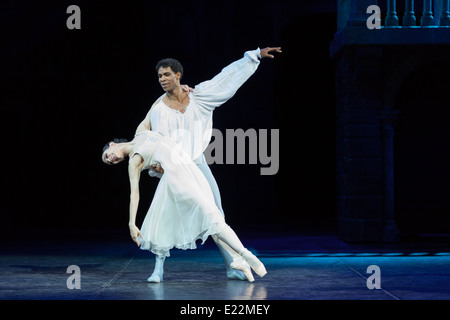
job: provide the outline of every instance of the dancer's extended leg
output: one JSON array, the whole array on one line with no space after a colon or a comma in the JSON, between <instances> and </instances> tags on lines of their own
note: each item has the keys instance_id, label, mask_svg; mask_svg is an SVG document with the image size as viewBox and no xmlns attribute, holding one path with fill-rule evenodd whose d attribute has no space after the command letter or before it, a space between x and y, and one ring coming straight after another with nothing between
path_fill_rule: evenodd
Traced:
<instances>
[{"instance_id":1,"label":"dancer's extended leg","mask_svg":"<svg viewBox=\"0 0 450 320\"><path fill-rule=\"evenodd\" d=\"M164 269L163 270L165 258L164 256L156 256L155 259L155 266L154 270L152 274L147 280L148 282L157 283L163 281L163 277Z\"/></svg>"},{"instance_id":2,"label":"dancer's extended leg","mask_svg":"<svg viewBox=\"0 0 450 320\"><path fill-rule=\"evenodd\" d=\"M257 274L262 278L267 272L264 266L261 261L248 250L245 248L233 230L227 225L221 232L217 234L218 238L225 243L232 249L236 252L243 257L243 258L253 270ZM231 267L243 271L249 281L252 282L252 277L249 278L248 273L249 270L241 263L238 261L234 261L231 265Z\"/></svg>"}]
</instances>

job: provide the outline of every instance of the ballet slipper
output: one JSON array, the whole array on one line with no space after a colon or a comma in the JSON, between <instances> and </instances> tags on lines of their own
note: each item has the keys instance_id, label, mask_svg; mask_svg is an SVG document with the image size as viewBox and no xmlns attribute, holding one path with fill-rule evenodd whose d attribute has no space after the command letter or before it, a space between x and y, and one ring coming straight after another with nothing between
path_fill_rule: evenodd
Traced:
<instances>
[{"instance_id":1,"label":"ballet slipper","mask_svg":"<svg viewBox=\"0 0 450 320\"><path fill-rule=\"evenodd\" d=\"M241 254L244 259L249 265L251 268L258 276L263 277L267 274L265 267L261 261L248 250L246 248Z\"/></svg>"},{"instance_id":2,"label":"ballet slipper","mask_svg":"<svg viewBox=\"0 0 450 320\"><path fill-rule=\"evenodd\" d=\"M158 272L154 272L147 280L148 282L153 283L161 283L159 282L163 281L163 276L158 274L156 273Z\"/></svg>"},{"instance_id":3,"label":"ballet slipper","mask_svg":"<svg viewBox=\"0 0 450 320\"><path fill-rule=\"evenodd\" d=\"M240 280L244 281L248 279L247 278L243 273L241 270L239 270L232 268L231 264L230 267L227 271L226 274L228 279L235 280Z\"/></svg>"},{"instance_id":4,"label":"ballet slipper","mask_svg":"<svg viewBox=\"0 0 450 320\"><path fill-rule=\"evenodd\" d=\"M164 271L163 267L164 265L165 257L160 257L156 256L155 262L155 266L154 270L152 274L147 280L148 282L155 283L159 283L159 282L163 281L163 275Z\"/></svg>"}]
</instances>

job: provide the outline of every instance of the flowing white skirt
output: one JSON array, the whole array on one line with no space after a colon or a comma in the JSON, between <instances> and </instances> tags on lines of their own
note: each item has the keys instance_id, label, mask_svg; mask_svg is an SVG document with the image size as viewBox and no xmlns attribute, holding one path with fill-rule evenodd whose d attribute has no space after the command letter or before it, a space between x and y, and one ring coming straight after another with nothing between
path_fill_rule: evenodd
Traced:
<instances>
[{"instance_id":1,"label":"flowing white skirt","mask_svg":"<svg viewBox=\"0 0 450 320\"><path fill-rule=\"evenodd\" d=\"M160 163L164 170L148 212L140 229L143 236L140 240L141 244L140 249L149 250L153 253L160 256L170 256L169 250L173 248L184 249L195 249L197 240L201 239L203 243L209 235L219 233L226 224L223 216L215 203L213 194L207 181L203 174L194 162L171 140L167 138L161 138L154 153L152 163Z\"/></svg>"}]
</instances>

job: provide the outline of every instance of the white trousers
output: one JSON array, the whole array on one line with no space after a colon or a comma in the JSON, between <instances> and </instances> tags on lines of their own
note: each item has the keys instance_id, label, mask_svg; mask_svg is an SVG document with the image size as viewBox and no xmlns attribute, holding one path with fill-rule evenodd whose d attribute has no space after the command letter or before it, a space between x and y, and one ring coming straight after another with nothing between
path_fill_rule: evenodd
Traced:
<instances>
[{"instance_id":1,"label":"white trousers","mask_svg":"<svg viewBox=\"0 0 450 320\"><path fill-rule=\"evenodd\" d=\"M221 198L219 188L217 183L206 161L201 162L203 163L196 163L201 172L203 173L210 186L214 196L215 203L218 208L222 213L224 216L224 213L221 202Z\"/></svg>"},{"instance_id":2,"label":"white trousers","mask_svg":"<svg viewBox=\"0 0 450 320\"><path fill-rule=\"evenodd\" d=\"M214 196L215 204L225 217L221 202L221 198L219 188L217 183L208 165L204 156L194 161L197 165L200 170L204 175L210 186ZM211 236L217 245L224 259L226 264L227 270L231 271L231 263L233 262L233 258L239 257L239 254L233 250L230 246L220 239L216 234Z\"/></svg>"}]
</instances>

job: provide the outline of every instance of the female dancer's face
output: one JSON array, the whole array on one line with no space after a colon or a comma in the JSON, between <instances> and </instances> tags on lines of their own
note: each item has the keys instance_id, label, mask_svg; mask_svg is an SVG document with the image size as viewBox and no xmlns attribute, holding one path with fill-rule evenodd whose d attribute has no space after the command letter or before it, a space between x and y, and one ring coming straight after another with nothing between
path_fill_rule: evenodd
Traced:
<instances>
[{"instance_id":1,"label":"female dancer's face","mask_svg":"<svg viewBox=\"0 0 450 320\"><path fill-rule=\"evenodd\" d=\"M110 142L110 145L108 149L103 153L102 158L103 162L110 165L117 164L121 162L125 159L125 157L121 149L114 142Z\"/></svg>"}]
</instances>

